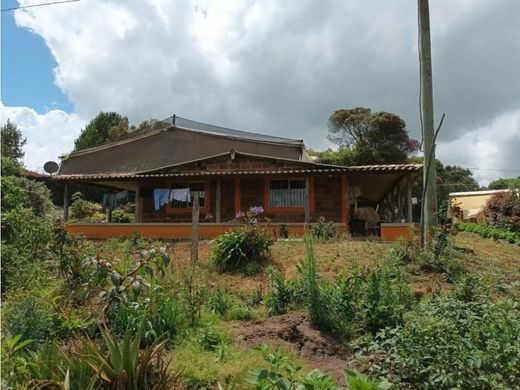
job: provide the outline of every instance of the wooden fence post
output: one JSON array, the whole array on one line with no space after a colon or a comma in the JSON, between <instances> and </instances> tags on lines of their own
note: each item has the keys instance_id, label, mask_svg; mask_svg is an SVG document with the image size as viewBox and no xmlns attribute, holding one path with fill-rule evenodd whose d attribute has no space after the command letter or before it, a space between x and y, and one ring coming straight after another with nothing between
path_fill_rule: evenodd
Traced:
<instances>
[{"instance_id":1,"label":"wooden fence post","mask_svg":"<svg viewBox=\"0 0 520 390\"><path fill-rule=\"evenodd\" d=\"M197 264L198 260L198 254L199 232L199 216L200 212L199 205L199 195L198 191L194 191L192 210L192 236L191 257L191 261L192 265Z\"/></svg>"}]
</instances>

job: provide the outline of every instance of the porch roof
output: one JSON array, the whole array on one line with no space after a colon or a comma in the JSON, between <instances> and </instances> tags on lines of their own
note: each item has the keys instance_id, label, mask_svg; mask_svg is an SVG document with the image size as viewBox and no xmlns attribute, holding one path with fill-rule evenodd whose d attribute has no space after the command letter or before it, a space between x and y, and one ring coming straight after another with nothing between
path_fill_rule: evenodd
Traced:
<instances>
[{"instance_id":1,"label":"porch roof","mask_svg":"<svg viewBox=\"0 0 520 390\"><path fill-rule=\"evenodd\" d=\"M171 172L173 173L135 173L131 172L125 173L82 174L60 174L53 177L56 180L70 181L73 180L98 180L156 178L181 177L212 176L252 175L268 175L291 174L330 173L354 173L358 172L373 173L391 173L422 172L422 164L399 164L377 165L355 166L338 166L321 164L319 168L278 169L274 170L256 169L201 171Z\"/></svg>"}]
</instances>

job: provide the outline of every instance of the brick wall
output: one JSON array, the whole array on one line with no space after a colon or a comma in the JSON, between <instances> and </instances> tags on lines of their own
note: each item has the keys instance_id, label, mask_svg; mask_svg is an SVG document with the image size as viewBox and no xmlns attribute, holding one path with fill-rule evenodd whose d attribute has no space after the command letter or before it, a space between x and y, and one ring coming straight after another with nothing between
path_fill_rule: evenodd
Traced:
<instances>
[{"instance_id":1,"label":"brick wall","mask_svg":"<svg viewBox=\"0 0 520 390\"><path fill-rule=\"evenodd\" d=\"M335 222L341 222L341 181L340 177L336 176L320 175L322 176L316 176L314 180L315 184L315 211L313 214L313 220L322 217Z\"/></svg>"}]
</instances>

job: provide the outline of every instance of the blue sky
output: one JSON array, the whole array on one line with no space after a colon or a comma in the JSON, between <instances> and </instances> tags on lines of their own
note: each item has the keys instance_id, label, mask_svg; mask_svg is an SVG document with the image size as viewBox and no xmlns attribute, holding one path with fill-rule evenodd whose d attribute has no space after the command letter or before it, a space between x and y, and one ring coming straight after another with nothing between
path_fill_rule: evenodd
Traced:
<instances>
[{"instance_id":1,"label":"blue sky","mask_svg":"<svg viewBox=\"0 0 520 390\"><path fill-rule=\"evenodd\" d=\"M52 109L60 109L70 113L74 108L67 98L55 84L53 70L57 65L42 37L16 25L12 11L1 13L1 45L2 49L1 64L1 79L2 83L1 98L4 105L11 106L26 106L31 107L39 113L45 113ZM2 0L2 9L13 7L18 4L16 0Z\"/></svg>"}]
</instances>

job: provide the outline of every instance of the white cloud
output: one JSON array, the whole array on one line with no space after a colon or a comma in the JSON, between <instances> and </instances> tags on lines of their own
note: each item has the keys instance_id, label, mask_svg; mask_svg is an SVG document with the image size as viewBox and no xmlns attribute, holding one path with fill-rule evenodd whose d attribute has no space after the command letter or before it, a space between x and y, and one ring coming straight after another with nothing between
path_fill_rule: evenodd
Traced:
<instances>
[{"instance_id":1,"label":"white cloud","mask_svg":"<svg viewBox=\"0 0 520 390\"><path fill-rule=\"evenodd\" d=\"M417 27L416 1L367 1L259 0L244 1L178 0L84 0L78 3L49 7L32 8L15 11L16 23L42 36L57 61L56 82L74 105L80 118L91 118L100 111L117 111L136 122L153 117L166 117L174 113L197 120L228 126L304 139L310 147L325 147L327 117L337 108L361 106L398 113L406 120L412 136L419 138ZM492 2L481 0L437 0L431 3L434 85L437 111L448 113L440 141L447 143L477 129L487 127L520 105L520 80L517 76L520 65L520 26L516 17L520 12L520 2ZM506 155L510 154L510 144L505 142L501 153L492 161L489 150L478 146L473 153L501 166L507 165ZM467 161L463 150L453 147L449 157L455 162ZM32 0L20 0L20 4L29 4Z\"/></svg>"},{"instance_id":2,"label":"white cloud","mask_svg":"<svg viewBox=\"0 0 520 390\"><path fill-rule=\"evenodd\" d=\"M33 109L26 107L6 107L0 101L1 115L1 123L4 124L8 119L17 124L19 128L27 139L27 142L24 148L25 154L24 163L29 169L42 172L44 163L49 160L58 161L59 156L72 150L75 138L79 135L81 128L85 126L86 121L76 114L68 114L61 110L51 110L44 114L39 114Z\"/></svg>"},{"instance_id":3,"label":"white cloud","mask_svg":"<svg viewBox=\"0 0 520 390\"><path fill-rule=\"evenodd\" d=\"M447 142L439 142L437 156L447 165L460 165L473 168L474 175L481 185L485 185L497 177L513 177L520 176L520 107L518 109L504 114L495 119L491 124L471 129L458 138Z\"/></svg>"}]
</instances>

